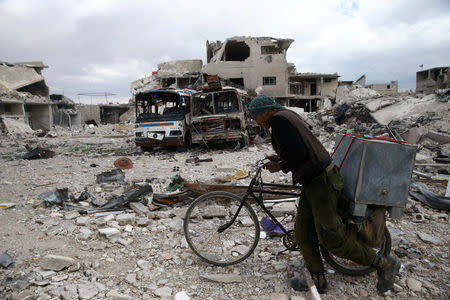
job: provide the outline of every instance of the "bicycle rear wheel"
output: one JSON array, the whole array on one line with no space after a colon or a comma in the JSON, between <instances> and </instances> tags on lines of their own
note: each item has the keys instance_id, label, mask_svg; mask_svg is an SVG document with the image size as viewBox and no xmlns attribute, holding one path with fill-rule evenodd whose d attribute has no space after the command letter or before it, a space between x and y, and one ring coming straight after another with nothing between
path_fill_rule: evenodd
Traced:
<instances>
[{"instance_id":1,"label":"bicycle rear wheel","mask_svg":"<svg viewBox=\"0 0 450 300\"><path fill-rule=\"evenodd\" d=\"M363 266L346 259L344 259L334 255L325 248L321 246L320 248L323 257L327 263L340 273L352 276L360 276L369 274L377 269L370 266ZM378 254L386 255L390 253L391 247L391 237L388 229L385 226L384 232L385 240L382 245L378 248L374 248Z\"/></svg>"},{"instance_id":2,"label":"bicycle rear wheel","mask_svg":"<svg viewBox=\"0 0 450 300\"><path fill-rule=\"evenodd\" d=\"M220 226L228 223L234 216L242 200L243 199L234 194L227 192L218 191L205 194L199 197L191 204L186 213L184 221L184 232L188 244L195 254L199 256L202 260L211 264L219 266L226 266L238 263L249 257L256 247L259 240L260 232L260 228L256 213L246 201L233 224L219 234L218 230Z\"/></svg>"}]
</instances>

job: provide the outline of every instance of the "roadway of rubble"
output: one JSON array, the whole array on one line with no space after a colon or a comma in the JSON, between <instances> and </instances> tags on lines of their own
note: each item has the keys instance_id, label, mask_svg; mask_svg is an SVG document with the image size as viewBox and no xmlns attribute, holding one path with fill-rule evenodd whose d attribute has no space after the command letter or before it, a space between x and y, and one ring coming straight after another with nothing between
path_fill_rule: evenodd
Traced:
<instances>
[{"instance_id":1,"label":"roadway of rubble","mask_svg":"<svg viewBox=\"0 0 450 300\"><path fill-rule=\"evenodd\" d=\"M273 153L269 142L261 140L241 149L235 149L234 145L223 147L195 147L187 151L156 149L151 152L143 152L133 144L133 125L102 125L92 128L86 126L70 130L58 127L41 138L42 133L3 133L0 140L0 203L11 203L0 208L0 253L7 253L14 263L5 268L0 268L0 299L283 299L307 299L309 294L292 291L287 284L288 278L300 275L304 262L299 252L291 251L274 254L282 245L281 237L262 238L253 254L243 262L230 267L216 267L203 263L188 247L182 230L183 218L190 201L186 200L164 207L153 204L151 193L146 199L147 205L124 209L122 213L98 216L94 214L80 215L77 211L65 210L59 205L49 206L38 196L52 190L68 188L68 194L77 197L86 190L97 199L104 202L121 195L133 183L148 182L155 193L168 193L166 189L175 173L190 182L214 183L241 170L250 171L258 158ZM303 115L313 127L316 135L331 153L338 134L353 133L386 137L389 131L371 117L391 116L390 129L397 133L407 132L419 145L414 170L425 175L413 175L414 180L422 181L430 191L438 195L445 195L448 183L448 163L450 122L448 97L443 100L438 97L409 95L405 96L357 99L338 110L333 108ZM449 273L449 215L447 211L432 208L409 196L403 216L399 220L390 219L387 223L393 240L392 251L404 264L393 290L380 297L376 292L376 275L353 277L342 275L327 266L329 290L321 299L446 299L450 298ZM97 174L115 169L114 162L121 157L128 157L133 162L133 168L125 170L126 184L96 183ZM21 156L27 152L25 145L52 150L56 156L46 159L24 160ZM272 209L291 226L295 211L295 203L287 202L273 205ZM264 172L263 177L267 182L290 183L289 174ZM228 184L249 184L249 177L241 179L232 179ZM89 199L74 204L89 207ZM191 162L194 157L211 161Z\"/></svg>"}]
</instances>

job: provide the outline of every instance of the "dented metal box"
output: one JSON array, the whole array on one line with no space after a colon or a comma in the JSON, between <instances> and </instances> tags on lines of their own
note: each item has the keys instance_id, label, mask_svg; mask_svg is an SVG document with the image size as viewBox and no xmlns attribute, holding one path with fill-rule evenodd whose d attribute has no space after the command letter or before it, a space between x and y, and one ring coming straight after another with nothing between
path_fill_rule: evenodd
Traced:
<instances>
[{"instance_id":1,"label":"dented metal box","mask_svg":"<svg viewBox=\"0 0 450 300\"><path fill-rule=\"evenodd\" d=\"M333 159L334 162L338 167L341 166L340 172L344 182L344 194L351 199L350 211L353 216L366 216L367 205L378 205L385 206L390 213L390 217L397 218L401 216L406 204L410 182L414 164L416 151L416 146L403 143L399 143L376 139L357 137L349 135L337 137Z\"/></svg>"}]
</instances>

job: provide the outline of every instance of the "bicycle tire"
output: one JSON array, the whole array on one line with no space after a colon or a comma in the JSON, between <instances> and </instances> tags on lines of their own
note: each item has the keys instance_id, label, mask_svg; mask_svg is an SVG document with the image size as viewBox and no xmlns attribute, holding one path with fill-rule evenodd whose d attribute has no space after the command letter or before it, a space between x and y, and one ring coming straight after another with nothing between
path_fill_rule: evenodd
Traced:
<instances>
[{"instance_id":1,"label":"bicycle tire","mask_svg":"<svg viewBox=\"0 0 450 300\"><path fill-rule=\"evenodd\" d=\"M337 271L343 274L351 276L361 276L369 274L376 270L373 266L363 266L355 263L349 260L344 259L336 257L331 253L324 247L320 245L321 252L323 257L327 263ZM388 228L387 230L386 226L384 230L385 240L383 244L377 252L383 255L388 255L391 250L391 238Z\"/></svg>"},{"instance_id":2,"label":"bicycle tire","mask_svg":"<svg viewBox=\"0 0 450 300\"><path fill-rule=\"evenodd\" d=\"M197 198L189 207L186 213L183 226L186 241L193 252L204 261L213 265L220 266L227 266L239 263L251 255L255 249L259 241L260 233L260 226L256 213L246 201L233 224L222 232L218 233L218 227L230 221L234 215L243 198L231 193L222 191L215 191L203 195Z\"/></svg>"}]
</instances>

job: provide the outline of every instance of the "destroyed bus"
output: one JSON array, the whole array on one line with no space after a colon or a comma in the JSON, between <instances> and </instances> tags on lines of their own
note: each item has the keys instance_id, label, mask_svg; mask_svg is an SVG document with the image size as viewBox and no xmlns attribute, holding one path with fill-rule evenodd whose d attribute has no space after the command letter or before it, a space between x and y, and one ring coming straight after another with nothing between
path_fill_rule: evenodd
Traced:
<instances>
[{"instance_id":1,"label":"destroyed bus","mask_svg":"<svg viewBox=\"0 0 450 300\"><path fill-rule=\"evenodd\" d=\"M225 87L216 91L195 93L191 97L190 113L187 122L189 127L191 140L191 144L237 142L243 146L248 144L257 134L261 134L263 131L262 127L258 126L255 121L251 119L246 107L251 99L245 91L229 87Z\"/></svg>"},{"instance_id":2,"label":"destroyed bus","mask_svg":"<svg viewBox=\"0 0 450 300\"><path fill-rule=\"evenodd\" d=\"M152 90L139 93L135 95L136 121L135 126L135 143L144 149L149 150L156 146L189 146L190 140L189 133L187 129L186 116L189 112L190 95L193 92L189 90Z\"/></svg>"}]
</instances>

